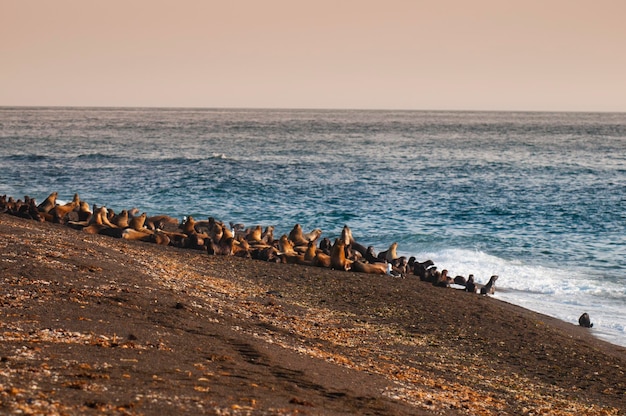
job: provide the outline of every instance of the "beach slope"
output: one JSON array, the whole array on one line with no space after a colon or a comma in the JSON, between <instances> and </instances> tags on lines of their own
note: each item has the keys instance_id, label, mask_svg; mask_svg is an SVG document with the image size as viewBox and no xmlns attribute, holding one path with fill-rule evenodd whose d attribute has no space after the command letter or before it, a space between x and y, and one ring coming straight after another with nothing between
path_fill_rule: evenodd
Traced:
<instances>
[{"instance_id":1,"label":"beach slope","mask_svg":"<svg viewBox=\"0 0 626 416\"><path fill-rule=\"evenodd\" d=\"M47 414L258 414L529 415L620 415L626 407L626 349L593 338L590 330L493 299L450 289L437 288L411 277L402 279L220 256L83 233L58 224L40 223L0 214L0 413Z\"/></svg>"}]
</instances>

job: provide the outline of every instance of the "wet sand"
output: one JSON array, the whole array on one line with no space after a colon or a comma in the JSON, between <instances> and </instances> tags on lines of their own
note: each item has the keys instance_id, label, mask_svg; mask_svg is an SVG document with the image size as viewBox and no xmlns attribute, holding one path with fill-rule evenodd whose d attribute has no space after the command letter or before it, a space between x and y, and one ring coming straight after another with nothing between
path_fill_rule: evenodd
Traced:
<instances>
[{"instance_id":1,"label":"wet sand","mask_svg":"<svg viewBox=\"0 0 626 416\"><path fill-rule=\"evenodd\" d=\"M264 414L338 415L342 414L445 415L622 415L626 406L626 349L594 338L589 330L488 297L433 286L413 277L403 279L221 256L85 233L58 224L40 223L0 213L0 413L51 414Z\"/></svg>"}]
</instances>

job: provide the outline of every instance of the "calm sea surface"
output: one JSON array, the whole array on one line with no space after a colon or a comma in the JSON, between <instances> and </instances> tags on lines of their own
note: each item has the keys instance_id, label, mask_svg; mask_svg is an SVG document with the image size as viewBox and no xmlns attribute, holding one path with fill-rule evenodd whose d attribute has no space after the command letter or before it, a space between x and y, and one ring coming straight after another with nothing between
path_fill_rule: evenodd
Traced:
<instances>
[{"instance_id":1,"label":"calm sea surface","mask_svg":"<svg viewBox=\"0 0 626 416\"><path fill-rule=\"evenodd\" d=\"M320 227L328 238L337 237L345 223L350 226L356 239L381 251L398 241L400 254L415 255L420 261L430 259L453 274L474 274L479 282L486 282L491 274L499 274L496 297L576 324L581 312L589 312L597 336L626 347L626 114L277 110L183 109L4 108L0 108L0 193L22 198L26 194L40 202L54 190L62 200L70 200L75 192L86 201L118 210L135 207L150 214L189 215L202 219L209 217L252 225L274 225L279 236L299 222L306 231Z\"/></svg>"}]
</instances>

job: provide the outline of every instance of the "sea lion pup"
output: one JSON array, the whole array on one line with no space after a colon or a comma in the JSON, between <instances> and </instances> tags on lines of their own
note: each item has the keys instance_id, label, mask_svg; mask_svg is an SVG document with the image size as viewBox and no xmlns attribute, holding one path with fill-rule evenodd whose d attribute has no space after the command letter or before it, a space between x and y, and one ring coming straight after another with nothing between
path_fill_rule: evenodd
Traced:
<instances>
[{"instance_id":1,"label":"sea lion pup","mask_svg":"<svg viewBox=\"0 0 626 416\"><path fill-rule=\"evenodd\" d=\"M593 327L593 323L591 323L589 315L585 312L580 316L578 321L580 326L587 328L591 328Z\"/></svg>"},{"instance_id":2,"label":"sea lion pup","mask_svg":"<svg viewBox=\"0 0 626 416\"><path fill-rule=\"evenodd\" d=\"M52 192L42 203L37 206L39 212L47 213L51 210L56 206L56 201L58 194L57 192Z\"/></svg>"},{"instance_id":3,"label":"sea lion pup","mask_svg":"<svg viewBox=\"0 0 626 416\"><path fill-rule=\"evenodd\" d=\"M396 252L398 244L397 242L393 242L387 250L379 252L377 257L380 259L383 259L389 262L390 262L398 258L397 252Z\"/></svg>"},{"instance_id":4,"label":"sea lion pup","mask_svg":"<svg viewBox=\"0 0 626 416\"><path fill-rule=\"evenodd\" d=\"M487 284L480 289L480 294L483 295L491 294L492 296L495 292L495 282L498 278L498 276L493 274Z\"/></svg>"},{"instance_id":5,"label":"sea lion pup","mask_svg":"<svg viewBox=\"0 0 626 416\"><path fill-rule=\"evenodd\" d=\"M343 239L337 238L331 248L330 261L331 268L338 270L343 270L345 271L350 270L352 262L346 258L345 253L345 243Z\"/></svg>"},{"instance_id":6,"label":"sea lion pup","mask_svg":"<svg viewBox=\"0 0 626 416\"><path fill-rule=\"evenodd\" d=\"M465 284L465 288L464 290L471 293L476 293L476 289L477 289L476 285L474 281L474 275L472 274L470 274Z\"/></svg>"},{"instance_id":7,"label":"sea lion pup","mask_svg":"<svg viewBox=\"0 0 626 416\"><path fill-rule=\"evenodd\" d=\"M390 264L380 263L382 262L374 263L366 263L362 261L354 261L351 265L351 270L357 272L383 275L387 274L388 270L388 266L392 266Z\"/></svg>"}]
</instances>

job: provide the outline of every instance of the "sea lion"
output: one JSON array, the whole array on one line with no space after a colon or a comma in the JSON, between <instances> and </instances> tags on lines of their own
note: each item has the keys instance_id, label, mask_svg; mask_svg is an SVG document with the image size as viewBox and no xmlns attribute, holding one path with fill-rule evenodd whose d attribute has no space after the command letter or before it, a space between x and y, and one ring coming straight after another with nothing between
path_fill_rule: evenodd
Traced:
<instances>
[{"instance_id":1,"label":"sea lion","mask_svg":"<svg viewBox=\"0 0 626 416\"><path fill-rule=\"evenodd\" d=\"M591 328L593 327L593 323L591 323L589 315L585 312L580 316L578 321L580 326L587 328Z\"/></svg>"},{"instance_id":2,"label":"sea lion","mask_svg":"<svg viewBox=\"0 0 626 416\"><path fill-rule=\"evenodd\" d=\"M344 242L348 251L350 252L349 256L355 258L365 258L367 248L363 245L357 242L354 238L351 229L345 224L341 233L341 238Z\"/></svg>"},{"instance_id":3,"label":"sea lion","mask_svg":"<svg viewBox=\"0 0 626 416\"><path fill-rule=\"evenodd\" d=\"M481 295L485 295L489 294L493 295L495 292L495 282L498 278L498 276L497 275L493 275L485 286L481 287L480 292Z\"/></svg>"},{"instance_id":4,"label":"sea lion","mask_svg":"<svg viewBox=\"0 0 626 416\"><path fill-rule=\"evenodd\" d=\"M122 210L119 214L115 215L110 221L112 224L119 228L128 228L129 226L129 220L128 211L126 210Z\"/></svg>"},{"instance_id":5,"label":"sea lion","mask_svg":"<svg viewBox=\"0 0 626 416\"><path fill-rule=\"evenodd\" d=\"M434 266L434 262L431 260L427 260L424 262L419 262L415 261L414 264L413 273L420 278L421 281L427 281L430 276L429 270Z\"/></svg>"},{"instance_id":6,"label":"sea lion","mask_svg":"<svg viewBox=\"0 0 626 416\"><path fill-rule=\"evenodd\" d=\"M368 246L365 253L364 258L368 263L386 263L386 260L378 258L378 257L375 252L375 250L373 246Z\"/></svg>"},{"instance_id":7,"label":"sea lion","mask_svg":"<svg viewBox=\"0 0 626 416\"><path fill-rule=\"evenodd\" d=\"M331 268L345 271L350 270L352 261L346 259L345 252L345 243L343 239L337 238L331 248L331 252L330 257Z\"/></svg>"},{"instance_id":8,"label":"sea lion","mask_svg":"<svg viewBox=\"0 0 626 416\"><path fill-rule=\"evenodd\" d=\"M305 239L303 233L302 228L299 223L297 223L290 232L288 236L288 238L294 245L295 246L305 246L308 244L308 240Z\"/></svg>"},{"instance_id":9,"label":"sea lion","mask_svg":"<svg viewBox=\"0 0 626 416\"><path fill-rule=\"evenodd\" d=\"M308 243L307 249L304 254L304 260L311 262L315 259L317 252L317 248L314 242L312 241Z\"/></svg>"},{"instance_id":10,"label":"sea lion","mask_svg":"<svg viewBox=\"0 0 626 416\"><path fill-rule=\"evenodd\" d=\"M37 207L40 212L47 213L51 210L56 206L56 201L58 194L57 192L52 192L42 203L37 206L39 207Z\"/></svg>"},{"instance_id":11,"label":"sea lion","mask_svg":"<svg viewBox=\"0 0 626 416\"><path fill-rule=\"evenodd\" d=\"M448 270L446 269L442 269L441 273L437 273L437 277L435 281L433 283L434 286L441 287L450 287L450 281L448 275Z\"/></svg>"},{"instance_id":12,"label":"sea lion","mask_svg":"<svg viewBox=\"0 0 626 416\"><path fill-rule=\"evenodd\" d=\"M366 263L362 261L354 261L351 265L351 270L357 272L383 275L387 274L388 270L388 265L384 263Z\"/></svg>"},{"instance_id":13,"label":"sea lion","mask_svg":"<svg viewBox=\"0 0 626 416\"><path fill-rule=\"evenodd\" d=\"M179 223L178 219L172 217L167 215L157 215L151 216L146 218L145 223L146 228L153 230L159 229L163 229L168 228L169 231L173 231L177 229Z\"/></svg>"},{"instance_id":14,"label":"sea lion","mask_svg":"<svg viewBox=\"0 0 626 416\"><path fill-rule=\"evenodd\" d=\"M267 226L262 235L261 239L263 243L270 245L273 243L274 239L273 234L274 230L274 226Z\"/></svg>"},{"instance_id":15,"label":"sea lion","mask_svg":"<svg viewBox=\"0 0 626 416\"><path fill-rule=\"evenodd\" d=\"M72 202L61 205L57 205L49 211L53 218L53 222L62 223L66 223L66 216L71 212L80 207L80 199L77 193L75 193Z\"/></svg>"},{"instance_id":16,"label":"sea lion","mask_svg":"<svg viewBox=\"0 0 626 416\"><path fill-rule=\"evenodd\" d=\"M319 247L320 251L321 251L327 255L330 255L331 247L332 247L332 243L330 239L325 237L320 242Z\"/></svg>"},{"instance_id":17,"label":"sea lion","mask_svg":"<svg viewBox=\"0 0 626 416\"><path fill-rule=\"evenodd\" d=\"M279 254L295 255L297 254L294 249L294 243L287 237L288 236L283 234L279 240Z\"/></svg>"},{"instance_id":18,"label":"sea lion","mask_svg":"<svg viewBox=\"0 0 626 416\"><path fill-rule=\"evenodd\" d=\"M390 262L398 258L397 252L396 252L398 244L397 242L393 242L387 250L379 252L377 257L380 259L386 260L386 261Z\"/></svg>"},{"instance_id":19,"label":"sea lion","mask_svg":"<svg viewBox=\"0 0 626 416\"><path fill-rule=\"evenodd\" d=\"M262 239L262 226L258 225L248 232L245 236L246 241L256 243L260 243Z\"/></svg>"},{"instance_id":20,"label":"sea lion","mask_svg":"<svg viewBox=\"0 0 626 416\"><path fill-rule=\"evenodd\" d=\"M303 234L303 238L308 242L314 242L321 236L322 232L322 230L318 228L315 229L308 233Z\"/></svg>"},{"instance_id":21,"label":"sea lion","mask_svg":"<svg viewBox=\"0 0 626 416\"><path fill-rule=\"evenodd\" d=\"M465 284L465 291L472 293L476 293L476 289L477 289L476 285L474 281L474 275L472 274L470 274Z\"/></svg>"}]
</instances>

